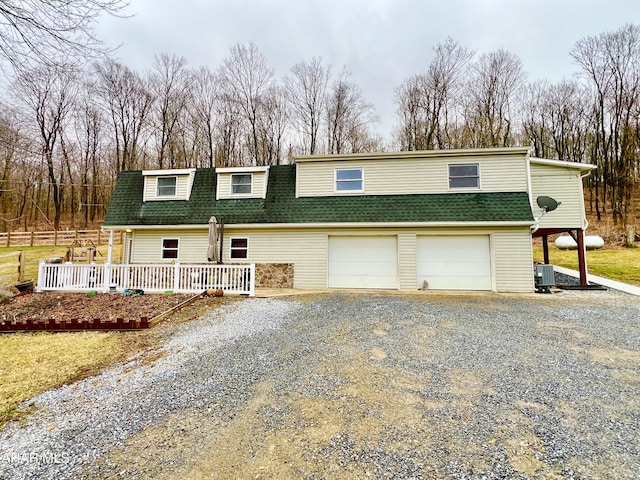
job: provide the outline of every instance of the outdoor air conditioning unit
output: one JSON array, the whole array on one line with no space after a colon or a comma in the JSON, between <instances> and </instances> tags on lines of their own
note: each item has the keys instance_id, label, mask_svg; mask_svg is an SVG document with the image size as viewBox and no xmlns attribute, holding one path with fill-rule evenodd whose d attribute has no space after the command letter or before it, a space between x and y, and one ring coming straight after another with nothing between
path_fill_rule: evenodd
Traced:
<instances>
[{"instance_id":1,"label":"outdoor air conditioning unit","mask_svg":"<svg viewBox=\"0 0 640 480\"><path fill-rule=\"evenodd\" d=\"M535 264L535 288L538 293L550 293L550 287L555 286L555 279L553 265L549 264Z\"/></svg>"}]
</instances>

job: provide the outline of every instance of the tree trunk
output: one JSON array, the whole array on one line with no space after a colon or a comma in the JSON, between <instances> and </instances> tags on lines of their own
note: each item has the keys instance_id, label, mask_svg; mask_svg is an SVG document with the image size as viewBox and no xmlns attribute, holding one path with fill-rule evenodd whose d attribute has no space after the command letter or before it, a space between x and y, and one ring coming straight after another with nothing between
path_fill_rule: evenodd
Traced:
<instances>
[{"instance_id":1,"label":"tree trunk","mask_svg":"<svg viewBox=\"0 0 640 480\"><path fill-rule=\"evenodd\" d=\"M636 235L635 226L633 225L627 225L626 232L626 237L625 246L629 248L635 248L636 244L635 243L635 233Z\"/></svg>"}]
</instances>

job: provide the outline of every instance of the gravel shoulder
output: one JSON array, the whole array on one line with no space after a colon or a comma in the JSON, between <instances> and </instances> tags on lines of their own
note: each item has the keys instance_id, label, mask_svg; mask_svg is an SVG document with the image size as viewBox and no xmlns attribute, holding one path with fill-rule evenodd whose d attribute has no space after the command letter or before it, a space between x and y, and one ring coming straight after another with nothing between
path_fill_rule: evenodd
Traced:
<instances>
[{"instance_id":1,"label":"gravel shoulder","mask_svg":"<svg viewBox=\"0 0 640 480\"><path fill-rule=\"evenodd\" d=\"M31 400L38 410L23 424L12 423L0 432L0 478L155 478L636 478L640 466L640 304L635 297L613 292L571 292L548 295L432 295L332 294L284 299L251 299L222 305L195 321L181 324L160 350L101 375L44 394Z\"/></svg>"}]
</instances>

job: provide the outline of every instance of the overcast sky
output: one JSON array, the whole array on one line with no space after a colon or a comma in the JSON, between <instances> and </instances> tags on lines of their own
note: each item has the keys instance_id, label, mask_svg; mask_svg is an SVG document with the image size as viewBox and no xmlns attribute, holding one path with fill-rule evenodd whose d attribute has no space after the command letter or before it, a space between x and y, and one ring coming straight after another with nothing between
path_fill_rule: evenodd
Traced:
<instances>
[{"instance_id":1,"label":"overcast sky","mask_svg":"<svg viewBox=\"0 0 640 480\"><path fill-rule=\"evenodd\" d=\"M136 70L143 71L151 66L155 54L163 52L185 57L190 66L204 65L216 69L234 44L254 42L281 78L293 64L318 56L337 73L345 66L352 72L352 80L362 88L366 100L374 104L380 120L376 130L387 139L394 121L393 89L411 75L423 71L432 59L432 47L449 36L465 47L484 54L503 47L519 56L530 80L545 78L554 81L571 76L576 70L568 53L579 39L618 29L626 23L640 23L640 0L297 0L131 0L127 12L131 18L103 18L96 32L109 46L122 45L116 53L118 60Z\"/></svg>"}]
</instances>

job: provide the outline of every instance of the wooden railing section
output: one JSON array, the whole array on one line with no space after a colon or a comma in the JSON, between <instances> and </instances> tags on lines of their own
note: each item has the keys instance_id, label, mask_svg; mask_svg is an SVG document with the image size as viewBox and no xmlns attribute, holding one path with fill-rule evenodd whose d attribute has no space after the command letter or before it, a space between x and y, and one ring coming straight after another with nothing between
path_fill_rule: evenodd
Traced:
<instances>
[{"instance_id":1,"label":"wooden railing section","mask_svg":"<svg viewBox=\"0 0 640 480\"><path fill-rule=\"evenodd\" d=\"M62 230L58 231L18 232L0 232L0 247L31 246L64 246L93 244L98 245L108 243L110 232L106 232L99 230ZM114 231L114 243L122 243L123 232Z\"/></svg>"},{"instance_id":2,"label":"wooden railing section","mask_svg":"<svg viewBox=\"0 0 640 480\"><path fill-rule=\"evenodd\" d=\"M53 264L40 261L36 291L63 291L74 292L91 291L102 292L132 290L141 290L147 293L173 292L178 293L198 293L209 289L221 290L226 294L255 295L255 264L234 265L154 264L75 264L71 263Z\"/></svg>"}]
</instances>

